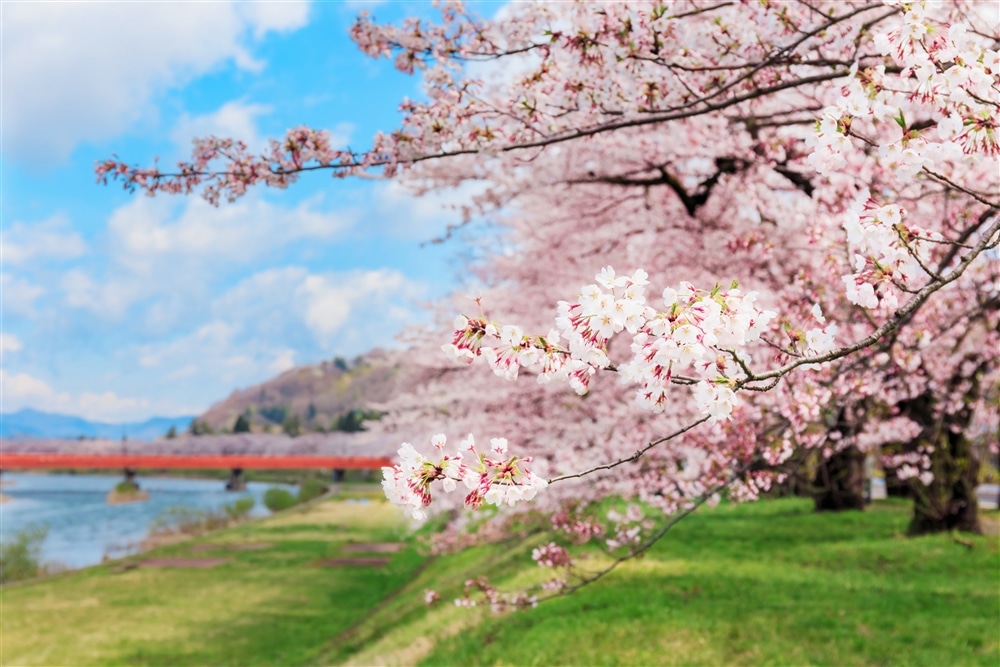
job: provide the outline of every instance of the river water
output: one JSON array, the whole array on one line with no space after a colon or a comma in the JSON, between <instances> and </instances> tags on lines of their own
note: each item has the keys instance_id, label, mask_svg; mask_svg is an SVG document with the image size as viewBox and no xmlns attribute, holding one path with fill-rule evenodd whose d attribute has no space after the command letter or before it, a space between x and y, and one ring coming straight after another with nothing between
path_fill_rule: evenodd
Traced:
<instances>
[{"instance_id":1,"label":"river water","mask_svg":"<svg viewBox=\"0 0 1000 667\"><path fill-rule=\"evenodd\" d=\"M243 497L252 496L256 501L251 515L260 516L269 514L262 501L263 493L272 486L282 486L294 491L292 486L250 482L246 492L229 492L224 489L225 481L146 477L137 478L142 489L149 492L149 501L108 506L105 495L122 479L116 476L52 474L23 474L3 472L0 490L9 499L0 505L0 539L6 540L31 525L45 525L49 529L40 554L43 562L74 568L100 563L104 556L117 557L134 552L147 535L150 525L170 507L181 506L192 509L216 510Z\"/></svg>"}]
</instances>

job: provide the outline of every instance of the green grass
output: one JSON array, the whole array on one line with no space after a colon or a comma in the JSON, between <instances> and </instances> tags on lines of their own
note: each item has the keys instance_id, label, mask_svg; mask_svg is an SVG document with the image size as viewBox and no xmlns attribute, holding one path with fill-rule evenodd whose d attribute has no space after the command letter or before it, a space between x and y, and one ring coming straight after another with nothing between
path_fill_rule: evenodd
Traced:
<instances>
[{"instance_id":1,"label":"green grass","mask_svg":"<svg viewBox=\"0 0 1000 667\"><path fill-rule=\"evenodd\" d=\"M270 545L263 550L191 552L190 543L161 550L154 555L226 557L232 562L209 570L140 568L125 570L114 564L2 589L0 665L298 665L302 664L553 665L708 665L997 665L1000 661L1000 546L996 537L961 536L971 549L946 535L912 539L904 536L909 514L908 503L882 503L866 513L814 514L805 500L781 500L702 511L682 522L651 552L574 595L543 603L537 608L499 616L482 607L470 610L451 605L467 578L486 573L501 587L511 588L537 582L547 574L530 562L529 552L543 537L479 547L444 557L426 558L415 545L396 555L386 569L315 567L315 560L338 556L347 541L389 541L406 531L395 510L382 502L358 502L366 490L354 489L351 500L333 499L204 538L211 544L258 542ZM445 601L429 609L423 603L423 591L436 588ZM593 553L587 564L598 565L602 559ZM995 528L997 512L985 518Z\"/></svg>"},{"instance_id":2,"label":"green grass","mask_svg":"<svg viewBox=\"0 0 1000 667\"><path fill-rule=\"evenodd\" d=\"M126 569L115 563L2 590L0 665L291 665L307 663L328 644L329 638L347 630L360 616L412 578L424 559L412 548L394 555L387 568L329 568L316 566L317 559L341 556L341 546L348 540L394 541L405 529L396 510L387 504L331 501L220 533L209 538L161 549L144 556L225 557L232 561L211 569L144 568ZM258 542L270 545L259 551L191 551L190 545L207 542L220 544Z\"/></svg>"},{"instance_id":3,"label":"green grass","mask_svg":"<svg viewBox=\"0 0 1000 667\"><path fill-rule=\"evenodd\" d=\"M515 584L537 580L538 572L524 567L530 545L483 548L434 561L402 595L367 619L323 658L332 663L458 665L680 665L997 665L1000 660L1000 558L996 537L961 537L973 545L971 550L945 535L911 539L903 536L910 510L907 503L882 503L866 513L814 514L808 502L785 500L737 506L723 506L686 519L647 555L574 595L542 603L538 608L499 616L481 609L472 614L447 604L423 613L418 596L427 586L439 589L444 597L459 595L459 588L440 584L482 572L494 572L496 582Z\"/></svg>"}]
</instances>

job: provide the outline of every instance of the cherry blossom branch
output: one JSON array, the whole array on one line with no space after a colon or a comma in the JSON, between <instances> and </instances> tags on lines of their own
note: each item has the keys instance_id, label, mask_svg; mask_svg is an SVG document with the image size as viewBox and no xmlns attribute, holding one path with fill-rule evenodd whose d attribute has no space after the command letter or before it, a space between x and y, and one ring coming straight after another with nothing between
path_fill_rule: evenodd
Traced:
<instances>
[{"instance_id":1,"label":"cherry blossom branch","mask_svg":"<svg viewBox=\"0 0 1000 667\"><path fill-rule=\"evenodd\" d=\"M709 420L710 416L706 415L667 435L651 441L631 455L608 464L600 465L577 473L561 475L548 480L549 484L582 477L604 470L609 470L627 463L636 461L644 454L656 446L674 439L684 434Z\"/></svg>"},{"instance_id":2,"label":"cherry blossom branch","mask_svg":"<svg viewBox=\"0 0 1000 667\"><path fill-rule=\"evenodd\" d=\"M883 3L877 3L864 6L837 17L831 17L826 24L820 26L806 33L799 39L783 47L779 48L777 52L766 59L741 77L721 88L699 102L712 99L718 96L739 84L752 78L754 74L777 61L778 56L791 52L803 43L834 26L862 13L883 7ZM875 23L898 12L895 9L872 21Z\"/></svg>"},{"instance_id":3,"label":"cherry blossom branch","mask_svg":"<svg viewBox=\"0 0 1000 667\"><path fill-rule=\"evenodd\" d=\"M944 176L924 166L922 170L934 179L952 188L965 194L974 199L978 202L990 207L992 209L996 209L1000 208L1000 202L990 200L978 193L958 184Z\"/></svg>"},{"instance_id":4,"label":"cherry blossom branch","mask_svg":"<svg viewBox=\"0 0 1000 667\"><path fill-rule=\"evenodd\" d=\"M273 166L283 159L276 156L247 155L240 160L241 169L199 169L188 163L182 163L180 171L168 172L129 166L113 159L98 162L95 168L98 182L106 185L108 180L121 181L124 189L131 191L138 187L149 193L164 191L172 193L189 193L203 182L224 181L214 186L221 189L230 179L239 182L238 188L227 195L231 201L242 195L248 185L260 182L273 187L285 188L299 174L316 171L332 171L335 177L342 177L371 168L418 164L439 159L488 153L509 153L534 148L541 148L629 128L637 128L705 115L789 89L846 77L851 72L844 70L805 77L769 86L758 87L747 93L697 109L612 121L556 132L538 139L517 142L491 147L478 147L448 150L411 156L395 155L384 157L378 154L346 151L330 151L319 164L286 166ZM210 203L218 204L218 196L212 188L205 193ZM209 138L200 142L210 144L219 140Z\"/></svg>"},{"instance_id":5,"label":"cherry blossom branch","mask_svg":"<svg viewBox=\"0 0 1000 667\"><path fill-rule=\"evenodd\" d=\"M954 244L940 261L938 265L938 273L942 271L953 262L961 248L974 249L972 246L968 246L966 243L976 232L979 228L987 222L991 216L998 213L997 209L989 209L982 212L975 223L965 228L954 241Z\"/></svg>"},{"instance_id":6,"label":"cherry blossom branch","mask_svg":"<svg viewBox=\"0 0 1000 667\"><path fill-rule=\"evenodd\" d=\"M669 18L674 19L678 19L703 14L735 4L732 2L724 2L706 7L688 11L677 14L673 14L669 15Z\"/></svg>"},{"instance_id":7,"label":"cherry blossom branch","mask_svg":"<svg viewBox=\"0 0 1000 667\"><path fill-rule=\"evenodd\" d=\"M937 280L933 280L920 290L887 321L868 336L852 344L840 347L823 354L797 359L776 369L758 374L753 374L737 383L741 387L752 382L780 378L799 366L822 363L838 359L878 343L882 338L896 330L905 319L917 311L931 295L958 279L968 268L992 243L997 243L994 238L1000 231L1000 217L985 232L980 240L966 257L948 274Z\"/></svg>"},{"instance_id":8,"label":"cherry blossom branch","mask_svg":"<svg viewBox=\"0 0 1000 667\"><path fill-rule=\"evenodd\" d=\"M680 522L737 480L749 469L750 463L737 468L727 479L701 494L692 501L682 510L671 516L662 526L639 545L628 552L612 561L608 566L589 575L573 585L563 587L558 590L546 596L517 601L520 606L533 606L539 602L568 595L596 582L613 571L622 564L641 555L647 551L665 536L673 528Z\"/></svg>"},{"instance_id":9,"label":"cherry blossom branch","mask_svg":"<svg viewBox=\"0 0 1000 667\"><path fill-rule=\"evenodd\" d=\"M917 251L907 239L903 229L897 227L896 230L898 238L910 256L931 279L940 280L941 276L927 266L920 257ZM896 285L904 290L915 294L918 290L911 290L901 284ZM894 283L899 282L894 280Z\"/></svg>"}]
</instances>

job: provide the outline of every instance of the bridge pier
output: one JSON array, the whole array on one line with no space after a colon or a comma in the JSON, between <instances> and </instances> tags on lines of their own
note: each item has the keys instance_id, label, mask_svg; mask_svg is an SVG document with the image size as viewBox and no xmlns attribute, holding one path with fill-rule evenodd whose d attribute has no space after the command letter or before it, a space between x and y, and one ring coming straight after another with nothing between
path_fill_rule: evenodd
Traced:
<instances>
[{"instance_id":1,"label":"bridge pier","mask_svg":"<svg viewBox=\"0 0 1000 667\"><path fill-rule=\"evenodd\" d=\"M230 477L225 487L227 491L242 491L246 490L246 482L242 468L232 468L231 471Z\"/></svg>"},{"instance_id":2,"label":"bridge pier","mask_svg":"<svg viewBox=\"0 0 1000 667\"><path fill-rule=\"evenodd\" d=\"M333 469L332 474L332 483L340 483L344 481L345 475L345 469Z\"/></svg>"},{"instance_id":3,"label":"bridge pier","mask_svg":"<svg viewBox=\"0 0 1000 667\"><path fill-rule=\"evenodd\" d=\"M135 490L139 490L139 485L136 479L136 470L126 467L123 470L124 478L123 483L126 484L131 485Z\"/></svg>"},{"instance_id":4,"label":"bridge pier","mask_svg":"<svg viewBox=\"0 0 1000 667\"><path fill-rule=\"evenodd\" d=\"M136 479L136 470L127 466L123 468L123 481L117 484L108 494L106 499L108 503L114 505L128 503L145 501L149 499L149 493L141 490Z\"/></svg>"}]
</instances>

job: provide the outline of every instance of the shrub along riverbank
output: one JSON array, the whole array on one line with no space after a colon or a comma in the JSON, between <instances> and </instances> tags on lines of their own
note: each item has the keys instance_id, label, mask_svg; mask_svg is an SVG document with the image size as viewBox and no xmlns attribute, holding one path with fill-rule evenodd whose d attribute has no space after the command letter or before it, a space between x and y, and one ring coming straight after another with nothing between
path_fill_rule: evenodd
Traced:
<instances>
[{"instance_id":1,"label":"shrub along riverbank","mask_svg":"<svg viewBox=\"0 0 1000 667\"><path fill-rule=\"evenodd\" d=\"M4 589L3 664L134 665L461 664L971 664L996 665L999 658L1000 597L996 577L1000 560L997 537L962 536L960 544L947 535L911 539L903 536L909 512L906 503L882 503L864 514L814 515L805 501L783 500L703 511L684 521L647 555L579 593L513 614L496 616L484 608L460 609L450 603L468 577L486 573L501 587L540 581L547 574L531 563L529 553L539 540L484 546L433 559L420 555L412 543L398 553L376 555L390 559L384 567L320 564L331 559L375 556L351 551L350 542L386 542L404 538L407 530L394 508L379 500L339 497L124 561ZM131 567L131 563L150 558L224 558L226 562L210 568ZM423 600L427 588L437 590L445 601L428 609Z\"/></svg>"},{"instance_id":2,"label":"shrub along riverbank","mask_svg":"<svg viewBox=\"0 0 1000 667\"><path fill-rule=\"evenodd\" d=\"M0 544L0 584L33 578L45 574L47 570L40 560L41 545L46 537L48 530L44 525L34 525L12 535L5 535L3 540Z\"/></svg>"}]
</instances>

